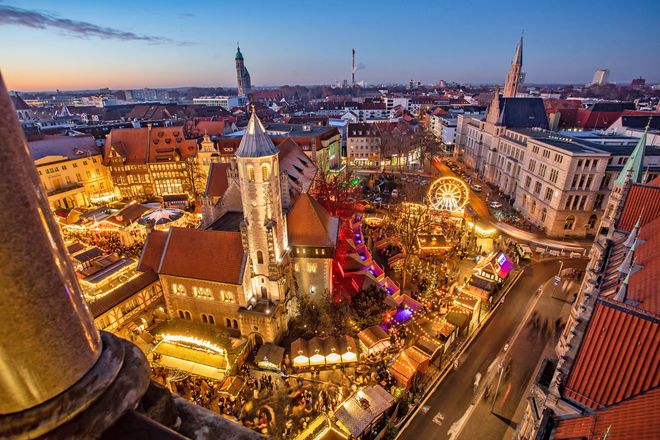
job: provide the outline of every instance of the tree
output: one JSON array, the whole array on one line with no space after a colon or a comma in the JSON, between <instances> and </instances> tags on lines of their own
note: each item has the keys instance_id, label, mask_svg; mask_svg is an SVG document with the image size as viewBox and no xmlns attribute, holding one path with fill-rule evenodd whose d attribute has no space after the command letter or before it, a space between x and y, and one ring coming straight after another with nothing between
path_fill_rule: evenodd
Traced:
<instances>
[{"instance_id":1,"label":"tree","mask_svg":"<svg viewBox=\"0 0 660 440\"><path fill-rule=\"evenodd\" d=\"M413 141L414 145L417 145L419 149L421 167L423 168L426 161L431 161L433 157L444 150L442 144L432 132L426 128L422 128L415 132Z\"/></svg>"},{"instance_id":2,"label":"tree","mask_svg":"<svg viewBox=\"0 0 660 440\"><path fill-rule=\"evenodd\" d=\"M196 201L204 191L204 185L206 178L203 173L197 157L189 157L185 163L185 182L189 193Z\"/></svg>"},{"instance_id":3,"label":"tree","mask_svg":"<svg viewBox=\"0 0 660 440\"><path fill-rule=\"evenodd\" d=\"M431 217L429 214L429 206L426 204L410 203L406 202L398 205L389 215L389 223L393 229L394 237L400 244L404 253L404 258L402 272L402 284L401 289L405 290L406 286L408 267L412 256L416 254L417 250L417 239L420 234L428 230L431 225Z\"/></svg>"},{"instance_id":4,"label":"tree","mask_svg":"<svg viewBox=\"0 0 660 440\"><path fill-rule=\"evenodd\" d=\"M316 200L332 215L338 215L352 203L353 203L358 192L358 181L348 169L340 173L333 173L321 166L318 170L317 175L310 191Z\"/></svg>"}]
</instances>

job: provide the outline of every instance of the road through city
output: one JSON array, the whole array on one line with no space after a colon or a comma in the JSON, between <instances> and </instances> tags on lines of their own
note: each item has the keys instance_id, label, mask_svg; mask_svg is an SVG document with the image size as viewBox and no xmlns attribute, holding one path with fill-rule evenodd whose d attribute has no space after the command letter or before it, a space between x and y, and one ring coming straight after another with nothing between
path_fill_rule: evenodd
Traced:
<instances>
[{"instance_id":1,"label":"road through city","mask_svg":"<svg viewBox=\"0 0 660 440\"><path fill-rule=\"evenodd\" d=\"M459 366L448 374L399 435L399 439L503 439L509 430L515 427L514 415L546 346L548 341L554 341L557 335L557 318L564 322L566 318L559 315L567 313L572 295L578 288L577 282L571 279L563 279L560 286L549 285L540 295L536 294L538 288L555 275L561 267L558 259L533 263L526 267L522 276L507 294L503 303L459 359ZM585 267L586 260L564 260L564 269ZM503 369L499 392L491 414L490 409L499 377L500 363ZM483 399L487 387L489 398Z\"/></svg>"}]
</instances>

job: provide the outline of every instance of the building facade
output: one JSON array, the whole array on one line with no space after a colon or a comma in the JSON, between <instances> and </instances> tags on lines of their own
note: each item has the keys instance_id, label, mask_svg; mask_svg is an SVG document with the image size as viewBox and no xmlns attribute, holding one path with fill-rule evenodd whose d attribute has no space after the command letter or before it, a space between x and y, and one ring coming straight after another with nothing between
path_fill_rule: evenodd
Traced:
<instances>
[{"instance_id":1,"label":"building facade","mask_svg":"<svg viewBox=\"0 0 660 440\"><path fill-rule=\"evenodd\" d=\"M109 167L113 183L123 198L147 198L155 196L194 194L201 191L204 183L198 168L196 157L197 151L197 141L184 138L182 127L153 127L149 125L145 128L113 129L106 138L103 153L103 164Z\"/></svg>"},{"instance_id":2,"label":"building facade","mask_svg":"<svg viewBox=\"0 0 660 440\"><path fill-rule=\"evenodd\" d=\"M347 157L349 165L365 168L376 168L380 166L381 160L381 139L379 135L378 127L374 124L359 122L358 123L348 123L347 148Z\"/></svg>"},{"instance_id":3,"label":"building facade","mask_svg":"<svg viewBox=\"0 0 660 440\"><path fill-rule=\"evenodd\" d=\"M96 144L94 138L90 136L43 136L41 139L30 141L28 145L35 163L41 181L48 195L49 204L52 209L68 209L86 207L93 203L99 203L113 199L115 195L109 169L103 165L101 150Z\"/></svg>"}]
</instances>

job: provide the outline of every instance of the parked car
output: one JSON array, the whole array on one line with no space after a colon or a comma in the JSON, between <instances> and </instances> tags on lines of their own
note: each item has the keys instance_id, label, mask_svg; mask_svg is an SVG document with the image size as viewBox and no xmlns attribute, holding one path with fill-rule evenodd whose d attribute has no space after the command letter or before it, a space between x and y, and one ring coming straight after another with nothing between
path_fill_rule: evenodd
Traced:
<instances>
[{"instance_id":1,"label":"parked car","mask_svg":"<svg viewBox=\"0 0 660 440\"><path fill-rule=\"evenodd\" d=\"M471 185L472 190L476 192L480 192L482 191L482 187L481 186L477 184L472 184L474 185Z\"/></svg>"},{"instance_id":2,"label":"parked car","mask_svg":"<svg viewBox=\"0 0 660 440\"><path fill-rule=\"evenodd\" d=\"M498 209L502 208L503 205L499 202L495 201L492 201L489 206L493 209Z\"/></svg>"}]
</instances>

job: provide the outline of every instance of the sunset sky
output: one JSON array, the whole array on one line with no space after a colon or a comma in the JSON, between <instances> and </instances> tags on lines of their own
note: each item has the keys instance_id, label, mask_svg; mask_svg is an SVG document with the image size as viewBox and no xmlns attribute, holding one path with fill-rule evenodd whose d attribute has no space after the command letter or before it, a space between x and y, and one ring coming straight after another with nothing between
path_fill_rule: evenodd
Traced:
<instances>
[{"instance_id":1,"label":"sunset sky","mask_svg":"<svg viewBox=\"0 0 660 440\"><path fill-rule=\"evenodd\" d=\"M524 28L525 42L524 69L528 83L587 83L597 68L610 68L610 81L627 82L640 75L652 82L660 82L660 1L563 1L550 2L470 0L409 2L393 1L208 1L192 2L170 1L40 1L0 0L0 67L9 89L22 91L59 89L164 87L193 85L210 86L235 86L234 56L238 39L254 85L329 84L350 77L351 48L355 47L361 68L356 79L376 83L404 82L414 79L430 83L442 79L461 82L503 82L516 42Z\"/></svg>"}]
</instances>

